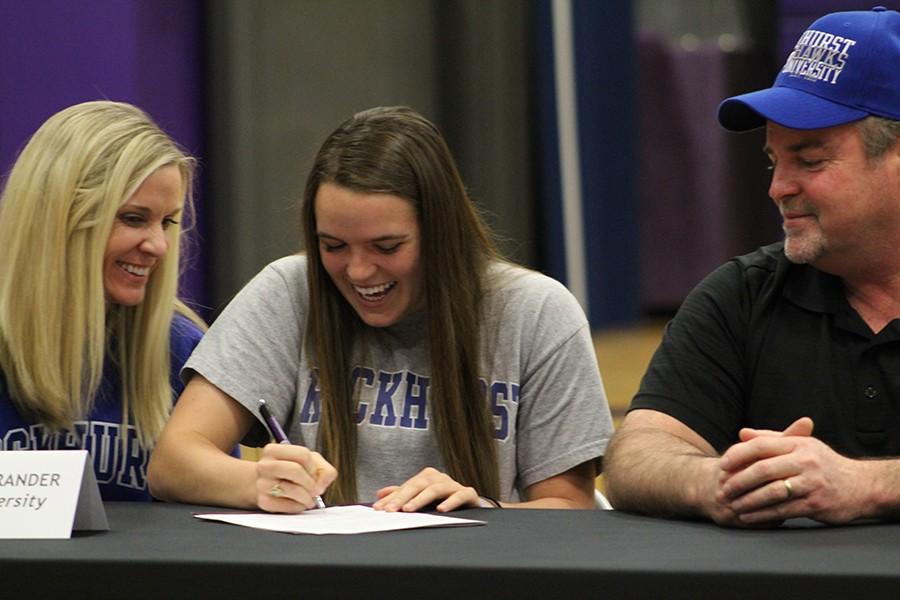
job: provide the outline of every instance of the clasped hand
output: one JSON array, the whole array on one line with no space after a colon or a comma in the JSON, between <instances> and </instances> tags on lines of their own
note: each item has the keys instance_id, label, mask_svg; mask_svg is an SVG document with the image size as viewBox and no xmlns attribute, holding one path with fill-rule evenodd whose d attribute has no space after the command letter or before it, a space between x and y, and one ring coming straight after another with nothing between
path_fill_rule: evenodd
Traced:
<instances>
[{"instance_id":1,"label":"clasped hand","mask_svg":"<svg viewBox=\"0 0 900 600\"><path fill-rule=\"evenodd\" d=\"M749 527L776 526L787 518L806 517L832 524L845 523L863 515L860 463L840 455L818 439L812 437L813 421L803 416L783 431L741 429L739 436L741 441L730 448L719 458L714 484L713 503L709 510L714 521L725 525Z\"/></svg>"}]
</instances>

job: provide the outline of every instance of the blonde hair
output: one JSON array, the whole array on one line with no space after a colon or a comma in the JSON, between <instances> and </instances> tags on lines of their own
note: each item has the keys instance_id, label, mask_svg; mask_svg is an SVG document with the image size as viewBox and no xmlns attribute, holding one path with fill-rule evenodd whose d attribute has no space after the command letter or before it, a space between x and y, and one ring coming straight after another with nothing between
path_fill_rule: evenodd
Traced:
<instances>
[{"instance_id":1,"label":"blonde hair","mask_svg":"<svg viewBox=\"0 0 900 600\"><path fill-rule=\"evenodd\" d=\"M499 472L490 411L485 393L479 381L480 344L483 337L481 309L488 263L501 259L489 231L465 189L452 156L439 130L422 116L407 107L378 107L357 114L338 127L323 143L305 186L302 212L306 254L309 258L308 281L311 302L307 318L307 349L316 358L321 394L321 418L318 436L323 455L337 467L339 475L326 494L331 502L357 501L356 470L357 439L356 404L351 377L351 354L367 328L336 288L320 262L314 201L321 183L332 183L359 192L397 194L413 203L421 230L421 254L429 360L432 366L429 393L436 440L449 474L462 484L475 487L482 495L499 496Z\"/></svg>"},{"instance_id":2,"label":"blonde hair","mask_svg":"<svg viewBox=\"0 0 900 600\"><path fill-rule=\"evenodd\" d=\"M173 223L167 230L169 249L149 279L143 302L135 306L106 305L103 271L105 249L118 210L148 177L163 166L175 165L181 174L185 219L190 217L194 162L142 110L124 103L97 101L74 105L52 116L41 126L21 152L9 176L0 202L0 239L5 249L0 256L0 363L12 401L21 414L57 431L72 428L73 421L85 418L91 412L102 377L105 357L109 354L121 377L123 431L133 418L140 443L148 447L158 438L171 407L169 330L176 310L203 327L201 319L177 298L180 226Z\"/></svg>"}]
</instances>

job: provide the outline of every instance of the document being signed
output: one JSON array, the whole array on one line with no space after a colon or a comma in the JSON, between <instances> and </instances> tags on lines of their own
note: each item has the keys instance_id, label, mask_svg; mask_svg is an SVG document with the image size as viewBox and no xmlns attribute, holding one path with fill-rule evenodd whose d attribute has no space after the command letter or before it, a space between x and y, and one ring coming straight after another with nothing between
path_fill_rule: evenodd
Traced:
<instances>
[{"instance_id":1,"label":"document being signed","mask_svg":"<svg viewBox=\"0 0 900 600\"><path fill-rule=\"evenodd\" d=\"M302 513L293 515L266 513L211 513L195 514L195 518L223 522L248 527L281 532L301 534L352 534L420 528L446 527L484 525L483 521L423 513L413 513L377 511L368 506L352 505L309 510Z\"/></svg>"}]
</instances>

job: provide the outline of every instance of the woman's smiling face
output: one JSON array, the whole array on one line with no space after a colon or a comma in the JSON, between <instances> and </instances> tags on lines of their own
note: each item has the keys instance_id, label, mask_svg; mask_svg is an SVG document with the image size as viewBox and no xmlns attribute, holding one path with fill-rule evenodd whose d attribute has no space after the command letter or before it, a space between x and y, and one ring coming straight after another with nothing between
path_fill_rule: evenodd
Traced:
<instances>
[{"instance_id":1,"label":"woman's smiling face","mask_svg":"<svg viewBox=\"0 0 900 600\"><path fill-rule=\"evenodd\" d=\"M107 243L104 260L104 289L107 302L125 306L134 306L143 302L147 284L153 272L167 252L171 242L168 227L180 219L183 197L182 178L179 170L174 164L162 167L146 178L133 195L119 208Z\"/></svg>"},{"instance_id":2,"label":"woman's smiling face","mask_svg":"<svg viewBox=\"0 0 900 600\"><path fill-rule=\"evenodd\" d=\"M422 304L422 279L420 261L420 229L415 208L409 200L393 194L356 192L332 183L324 183L319 188L315 198L315 214L319 249L323 266L341 293L365 323L374 327L385 327L395 324Z\"/></svg>"}]
</instances>

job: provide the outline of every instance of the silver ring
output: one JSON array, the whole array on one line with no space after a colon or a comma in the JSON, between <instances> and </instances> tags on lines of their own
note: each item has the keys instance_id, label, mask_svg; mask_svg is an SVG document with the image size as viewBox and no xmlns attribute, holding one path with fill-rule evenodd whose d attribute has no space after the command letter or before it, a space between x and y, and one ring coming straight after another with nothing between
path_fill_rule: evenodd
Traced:
<instances>
[{"instance_id":1,"label":"silver ring","mask_svg":"<svg viewBox=\"0 0 900 600\"><path fill-rule=\"evenodd\" d=\"M275 498L279 498L285 495L285 491L281 488L280 484L276 483L270 489L268 493L271 497Z\"/></svg>"}]
</instances>

